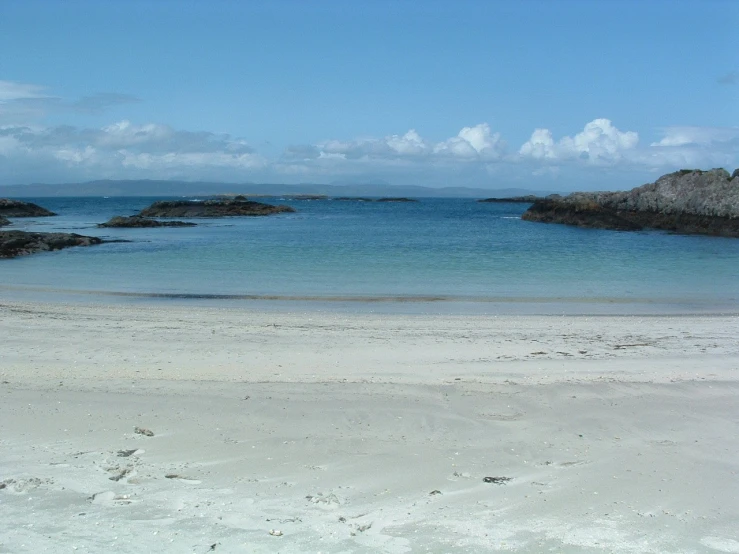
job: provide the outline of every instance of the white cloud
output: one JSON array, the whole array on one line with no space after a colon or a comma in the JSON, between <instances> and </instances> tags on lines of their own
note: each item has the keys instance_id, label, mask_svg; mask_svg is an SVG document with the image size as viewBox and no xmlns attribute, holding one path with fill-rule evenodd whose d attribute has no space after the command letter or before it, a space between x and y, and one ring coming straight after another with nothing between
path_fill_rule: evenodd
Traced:
<instances>
[{"instance_id":1,"label":"white cloud","mask_svg":"<svg viewBox=\"0 0 739 554\"><path fill-rule=\"evenodd\" d=\"M593 120L585 125L583 131L572 137L566 136L555 142L551 132L547 129L536 129L529 140L518 149L521 156L542 160L564 160L579 159L591 164L612 164L623 159L637 147L639 140L638 133L631 131L621 131L614 126L610 120L602 118Z\"/></svg>"},{"instance_id":2,"label":"white cloud","mask_svg":"<svg viewBox=\"0 0 739 554\"><path fill-rule=\"evenodd\" d=\"M687 126L673 126L664 129L664 136L660 141L652 143L651 146L681 146L693 144L696 145L705 145L716 143L728 142L739 137L739 128L725 128L709 127Z\"/></svg>"},{"instance_id":3,"label":"white cloud","mask_svg":"<svg viewBox=\"0 0 739 554\"><path fill-rule=\"evenodd\" d=\"M38 85L19 83L10 81L0 80L0 103L4 103L9 101L26 99L47 98L49 97L43 93L44 88Z\"/></svg>"},{"instance_id":4,"label":"white cloud","mask_svg":"<svg viewBox=\"0 0 739 554\"><path fill-rule=\"evenodd\" d=\"M483 123L472 127L465 127L454 137L435 145L434 152L438 154L445 154L464 159L476 158L487 159L499 159L504 155L506 144L501 138L500 133L491 133L491 129L487 123Z\"/></svg>"},{"instance_id":5,"label":"white cloud","mask_svg":"<svg viewBox=\"0 0 739 554\"><path fill-rule=\"evenodd\" d=\"M435 143L423 138L414 128L402 135L390 135L380 139L366 138L349 141L328 140L317 145L321 158L326 158L332 155L341 155L348 160L371 159L381 163L402 160L424 160L429 161L455 159L459 161L487 160L501 158L505 149L505 144L498 133L492 133L487 122L471 127L465 127L454 137Z\"/></svg>"},{"instance_id":6,"label":"white cloud","mask_svg":"<svg viewBox=\"0 0 739 554\"><path fill-rule=\"evenodd\" d=\"M0 80L0 124L4 123L9 124L27 123L33 120L39 120L49 114L62 112L73 113L98 114L113 106L141 102L138 98L132 95L107 92L97 93L74 100L67 100L44 93L46 88L39 85Z\"/></svg>"},{"instance_id":7,"label":"white cloud","mask_svg":"<svg viewBox=\"0 0 739 554\"><path fill-rule=\"evenodd\" d=\"M404 156L413 156L422 155L428 152L429 148L427 144L415 130L411 129L403 136L394 135L387 137L386 142L390 149L399 155Z\"/></svg>"},{"instance_id":8,"label":"white cloud","mask_svg":"<svg viewBox=\"0 0 739 554\"><path fill-rule=\"evenodd\" d=\"M614 175L666 172L687 167L736 167L739 163L739 128L680 126L663 128L660 140L641 146L637 132L620 130L608 118L590 120L576 135L557 137L547 128L535 129L528 140L510 154L500 132L494 132L488 123L462 127L455 135L442 140L425 137L415 129L378 138L364 137L351 140L330 140L308 145L289 145L279 157L269 159L258 153L244 140L224 134L184 130L156 122L135 123L125 118L96 128L67 125L48 126L41 124L49 114L97 114L112 106L138 102L134 96L112 93L99 93L68 101L48 94L43 86L0 80L0 181L65 181L89 178L172 178L228 180L281 180L322 181L375 179L393 182L475 185L502 181L523 183L535 176L551 180L577 174L603 176L607 171Z\"/></svg>"}]
</instances>

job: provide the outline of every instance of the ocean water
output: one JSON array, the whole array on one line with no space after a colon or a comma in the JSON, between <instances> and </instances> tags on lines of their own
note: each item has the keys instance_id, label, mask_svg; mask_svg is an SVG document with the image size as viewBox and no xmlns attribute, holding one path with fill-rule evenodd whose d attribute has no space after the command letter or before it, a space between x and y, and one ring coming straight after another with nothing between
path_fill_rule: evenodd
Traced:
<instances>
[{"instance_id":1,"label":"ocean water","mask_svg":"<svg viewBox=\"0 0 739 554\"><path fill-rule=\"evenodd\" d=\"M156 200L151 198L26 198L58 213L57 217L14 220L16 229L72 232L125 241L0 261L0 296L51 294L106 297L110 300L154 298L222 302L303 302L400 305L422 304L466 306L464 310L491 310L502 305L525 311L547 306L555 312L568 306L615 307L629 305L628 311L672 310L677 311L739 311L739 239L678 235L661 232L614 232L526 222L519 218L528 205L479 203L471 199L425 199L411 203L392 203L266 198L266 202L295 206L297 213L253 218L197 219L197 228L99 229L95 225L115 215L132 215Z\"/></svg>"}]
</instances>

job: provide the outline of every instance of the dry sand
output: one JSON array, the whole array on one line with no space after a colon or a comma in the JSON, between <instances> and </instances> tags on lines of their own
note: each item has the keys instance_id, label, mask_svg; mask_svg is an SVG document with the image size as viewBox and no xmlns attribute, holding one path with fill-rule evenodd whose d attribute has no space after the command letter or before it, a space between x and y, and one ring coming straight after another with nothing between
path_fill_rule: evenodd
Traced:
<instances>
[{"instance_id":1,"label":"dry sand","mask_svg":"<svg viewBox=\"0 0 739 554\"><path fill-rule=\"evenodd\" d=\"M0 315L0 552L500 552L739 552L739 318L735 316L424 316L326 313L278 313L182 306L113 306L2 302ZM511 479L485 483L486 477Z\"/></svg>"}]
</instances>

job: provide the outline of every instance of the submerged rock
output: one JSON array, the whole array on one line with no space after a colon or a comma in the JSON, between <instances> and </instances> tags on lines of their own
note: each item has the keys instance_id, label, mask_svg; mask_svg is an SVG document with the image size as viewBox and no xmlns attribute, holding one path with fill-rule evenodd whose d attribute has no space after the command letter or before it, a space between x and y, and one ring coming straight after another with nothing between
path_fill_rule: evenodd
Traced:
<instances>
[{"instance_id":1,"label":"submerged rock","mask_svg":"<svg viewBox=\"0 0 739 554\"><path fill-rule=\"evenodd\" d=\"M170 221L164 222L140 216L139 214L132 216L115 216L108 221L97 225L97 227L108 228L139 228L162 227L187 227L196 226L197 224L191 222L175 221Z\"/></svg>"},{"instance_id":2,"label":"submerged rock","mask_svg":"<svg viewBox=\"0 0 739 554\"><path fill-rule=\"evenodd\" d=\"M0 216L9 217L39 217L54 216L56 214L36 204L22 201L4 198L0 198Z\"/></svg>"},{"instance_id":3,"label":"submerged rock","mask_svg":"<svg viewBox=\"0 0 739 554\"><path fill-rule=\"evenodd\" d=\"M40 233L15 231L0 231L0 258L9 258L41 252L61 249L76 246L89 246L103 243L103 239L70 233Z\"/></svg>"},{"instance_id":4,"label":"submerged rock","mask_svg":"<svg viewBox=\"0 0 739 554\"><path fill-rule=\"evenodd\" d=\"M225 199L209 200L201 202L183 201L158 201L140 212L139 216L150 217L171 218L176 217L193 218L206 217L204 218L238 216L261 216L287 212L295 212L294 208L283 205L273 205L235 198L233 199Z\"/></svg>"},{"instance_id":5,"label":"submerged rock","mask_svg":"<svg viewBox=\"0 0 739 554\"><path fill-rule=\"evenodd\" d=\"M523 220L551 223L559 223L587 227L620 230L658 229L690 234L703 234L739 237L739 179L732 178L725 169L714 169L709 171L683 170L662 176L655 182L623 192L581 192L562 197L549 197L537 200L522 216Z\"/></svg>"}]
</instances>

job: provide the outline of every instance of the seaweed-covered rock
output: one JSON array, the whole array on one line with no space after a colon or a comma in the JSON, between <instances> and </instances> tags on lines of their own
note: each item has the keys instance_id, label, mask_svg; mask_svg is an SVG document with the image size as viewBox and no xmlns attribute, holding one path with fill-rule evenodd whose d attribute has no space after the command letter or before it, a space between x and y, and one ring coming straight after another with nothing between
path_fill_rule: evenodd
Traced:
<instances>
[{"instance_id":1,"label":"seaweed-covered rock","mask_svg":"<svg viewBox=\"0 0 739 554\"><path fill-rule=\"evenodd\" d=\"M552 223L560 223L588 227L622 230L659 229L682 233L715 235L739 237L739 180L732 179L725 169L714 169L709 171L693 170L683 170L662 176L657 181L628 191L612 192L574 193L564 197L537 200L522 216L524 220Z\"/></svg>"},{"instance_id":2,"label":"seaweed-covered rock","mask_svg":"<svg viewBox=\"0 0 739 554\"><path fill-rule=\"evenodd\" d=\"M283 205L273 205L252 201L233 198L235 199L223 199L207 200L202 202L184 201L158 201L141 211L139 215L147 217L172 218L176 217L187 218L207 218L237 216L262 216L287 212L295 212L294 208Z\"/></svg>"},{"instance_id":3,"label":"seaweed-covered rock","mask_svg":"<svg viewBox=\"0 0 739 554\"><path fill-rule=\"evenodd\" d=\"M87 246L100 244L104 241L99 238L86 236L70 233L38 233L13 230L14 231L0 231L0 258L9 258L41 252L56 250L76 246Z\"/></svg>"},{"instance_id":4,"label":"seaweed-covered rock","mask_svg":"<svg viewBox=\"0 0 739 554\"><path fill-rule=\"evenodd\" d=\"M189 227L196 226L196 223L179 221L166 221L164 222L140 216L139 214L132 216L115 216L106 222L97 225L97 227L108 228L141 228L164 227Z\"/></svg>"},{"instance_id":5,"label":"seaweed-covered rock","mask_svg":"<svg viewBox=\"0 0 739 554\"><path fill-rule=\"evenodd\" d=\"M0 198L0 216L9 217L39 217L54 216L56 214L36 204L12 199Z\"/></svg>"}]
</instances>

